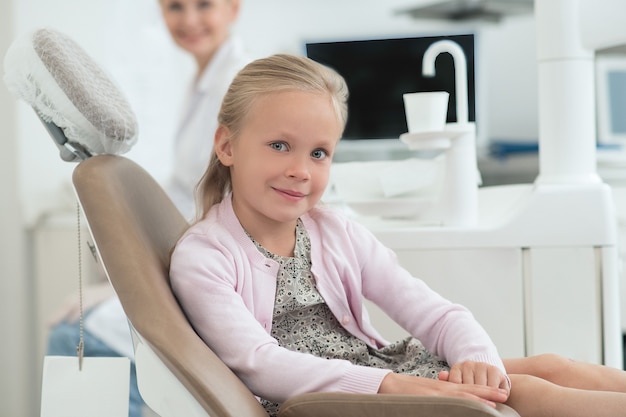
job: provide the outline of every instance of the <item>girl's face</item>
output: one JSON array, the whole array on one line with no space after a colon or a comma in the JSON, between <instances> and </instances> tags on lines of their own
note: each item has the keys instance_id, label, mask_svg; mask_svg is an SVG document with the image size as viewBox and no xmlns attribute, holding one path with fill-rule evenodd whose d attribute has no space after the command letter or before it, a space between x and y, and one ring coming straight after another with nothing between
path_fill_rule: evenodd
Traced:
<instances>
[{"instance_id":1,"label":"girl's face","mask_svg":"<svg viewBox=\"0 0 626 417\"><path fill-rule=\"evenodd\" d=\"M342 126L337 117L329 94L297 91L286 91L262 96L255 102L243 123L243 127L237 137L229 139L227 128L220 127L216 135L215 149L222 163L230 168L235 212L244 228L250 232L264 226L274 227L287 224L295 226L296 220L318 203L327 185L333 152L342 132Z\"/></svg>"},{"instance_id":2,"label":"girl's face","mask_svg":"<svg viewBox=\"0 0 626 417\"><path fill-rule=\"evenodd\" d=\"M180 47L193 55L200 66L204 68L216 51L228 36L230 26L236 19L239 7L239 0L160 0L161 8L165 23L175 43Z\"/></svg>"}]
</instances>

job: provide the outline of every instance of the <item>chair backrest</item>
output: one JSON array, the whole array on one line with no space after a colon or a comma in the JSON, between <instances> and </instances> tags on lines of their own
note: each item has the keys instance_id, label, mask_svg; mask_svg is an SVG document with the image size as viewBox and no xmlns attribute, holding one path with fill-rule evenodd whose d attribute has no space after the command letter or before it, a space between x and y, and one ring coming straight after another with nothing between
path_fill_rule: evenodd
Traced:
<instances>
[{"instance_id":1,"label":"chair backrest","mask_svg":"<svg viewBox=\"0 0 626 417\"><path fill-rule=\"evenodd\" d=\"M193 330L170 289L168 272L171 251L188 224L162 189L148 173L129 159L120 156L98 155L81 162L75 169L72 177L75 189L104 268L132 326L149 345L163 363L176 377L211 417L267 417L266 413L249 390L206 345Z\"/></svg>"}]
</instances>

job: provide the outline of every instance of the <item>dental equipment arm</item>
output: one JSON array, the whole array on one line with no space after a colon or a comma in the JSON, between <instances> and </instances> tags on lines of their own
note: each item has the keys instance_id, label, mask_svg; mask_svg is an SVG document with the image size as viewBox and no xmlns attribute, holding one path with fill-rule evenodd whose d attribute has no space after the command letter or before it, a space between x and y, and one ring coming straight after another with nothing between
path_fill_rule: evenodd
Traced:
<instances>
[{"instance_id":1,"label":"dental equipment arm","mask_svg":"<svg viewBox=\"0 0 626 417\"><path fill-rule=\"evenodd\" d=\"M537 184L564 184L597 183L601 182L596 170L594 58L595 50L626 43L626 27L623 23L623 18L626 14L626 2L619 0L536 0L535 5L537 44L537 55L539 71L539 127L540 173Z\"/></svg>"}]
</instances>

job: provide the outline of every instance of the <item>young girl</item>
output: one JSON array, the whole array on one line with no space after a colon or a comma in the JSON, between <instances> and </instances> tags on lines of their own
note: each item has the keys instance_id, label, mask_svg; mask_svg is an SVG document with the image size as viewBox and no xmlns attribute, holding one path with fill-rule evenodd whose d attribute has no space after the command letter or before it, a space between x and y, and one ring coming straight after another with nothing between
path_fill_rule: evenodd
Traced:
<instances>
[{"instance_id":1,"label":"young girl","mask_svg":"<svg viewBox=\"0 0 626 417\"><path fill-rule=\"evenodd\" d=\"M220 111L212 158L198 189L203 216L181 238L171 258L172 287L197 332L216 353L260 399L270 414L275 415L281 402L299 393L325 391L461 396L491 404L506 402L524 416L616 416L626 414L626 393L626 382L623 371L565 360L551 355L502 362L490 338L465 308L445 300L399 266L392 251L382 245L365 227L318 203L327 184L332 156L346 121L347 88L339 74L308 59L286 55L277 55L250 63L235 78L226 95ZM414 336L389 345L371 325L361 299L370 299Z\"/></svg>"}]
</instances>

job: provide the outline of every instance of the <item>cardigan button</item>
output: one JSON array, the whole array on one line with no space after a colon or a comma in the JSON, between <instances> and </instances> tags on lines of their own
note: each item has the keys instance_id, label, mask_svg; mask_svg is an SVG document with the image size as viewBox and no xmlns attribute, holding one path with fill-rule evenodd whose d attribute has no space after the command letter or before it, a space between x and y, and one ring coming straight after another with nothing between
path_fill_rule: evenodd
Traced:
<instances>
[{"instance_id":1,"label":"cardigan button","mask_svg":"<svg viewBox=\"0 0 626 417\"><path fill-rule=\"evenodd\" d=\"M350 323L350 319L347 315L342 318L342 324L345 325L346 325Z\"/></svg>"}]
</instances>

